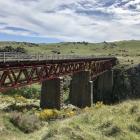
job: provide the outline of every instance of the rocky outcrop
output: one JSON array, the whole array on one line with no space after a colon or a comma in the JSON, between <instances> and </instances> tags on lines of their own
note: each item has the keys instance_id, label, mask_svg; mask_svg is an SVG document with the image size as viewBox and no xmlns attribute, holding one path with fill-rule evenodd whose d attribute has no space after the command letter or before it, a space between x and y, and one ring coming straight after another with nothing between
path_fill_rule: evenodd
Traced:
<instances>
[{"instance_id":1,"label":"rocky outcrop","mask_svg":"<svg viewBox=\"0 0 140 140\"><path fill-rule=\"evenodd\" d=\"M124 67L118 67L114 69L114 84L113 91L112 95L113 101L119 101L130 98L133 99L135 99L140 98L140 64L138 65L136 65L128 68Z\"/></svg>"}]
</instances>

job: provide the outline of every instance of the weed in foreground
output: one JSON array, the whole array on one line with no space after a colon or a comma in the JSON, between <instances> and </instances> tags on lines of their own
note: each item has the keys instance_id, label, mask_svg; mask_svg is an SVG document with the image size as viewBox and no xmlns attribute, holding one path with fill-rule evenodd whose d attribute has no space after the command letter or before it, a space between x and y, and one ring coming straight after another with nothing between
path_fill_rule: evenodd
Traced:
<instances>
[{"instance_id":1,"label":"weed in foreground","mask_svg":"<svg viewBox=\"0 0 140 140\"><path fill-rule=\"evenodd\" d=\"M138 112L139 110L138 106L137 105L133 105L130 109L130 114L133 114Z\"/></svg>"},{"instance_id":2,"label":"weed in foreground","mask_svg":"<svg viewBox=\"0 0 140 140\"><path fill-rule=\"evenodd\" d=\"M140 133L140 126L135 124L131 124L130 126L129 124L129 130L135 133Z\"/></svg>"},{"instance_id":3,"label":"weed in foreground","mask_svg":"<svg viewBox=\"0 0 140 140\"><path fill-rule=\"evenodd\" d=\"M115 137L116 137L118 134L119 136L122 131L118 126L114 125L115 126L112 126L105 130L103 132L104 135L110 137L110 136Z\"/></svg>"},{"instance_id":4,"label":"weed in foreground","mask_svg":"<svg viewBox=\"0 0 140 140\"><path fill-rule=\"evenodd\" d=\"M10 117L10 121L14 124L14 126L18 127L19 129L25 133L30 133L34 131L39 129L43 125L41 121L40 121L36 115L32 114L26 114L14 112L15 113L12 113Z\"/></svg>"}]
</instances>

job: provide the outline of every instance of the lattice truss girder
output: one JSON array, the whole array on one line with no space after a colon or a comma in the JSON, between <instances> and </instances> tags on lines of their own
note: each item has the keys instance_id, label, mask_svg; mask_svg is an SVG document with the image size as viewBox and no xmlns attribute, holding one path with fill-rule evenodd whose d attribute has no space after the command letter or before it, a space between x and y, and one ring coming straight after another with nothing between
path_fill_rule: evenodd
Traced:
<instances>
[{"instance_id":1,"label":"lattice truss girder","mask_svg":"<svg viewBox=\"0 0 140 140\"><path fill-rule=\"evenodd\" d=\"M112 67L112 64L111 60L102 60L100 61L90 61L78 62L74 62L55 64L37 65L14 67L9 67L0 69L0 91L4 91L9 89L12 88L23 87L21 86L29 85L35 83L40 82L47 79L52 79L61 76L71 74L82 71L87 70L91 71L91 76L94 77L104 72Z\"/></svg>"}]
</instances>

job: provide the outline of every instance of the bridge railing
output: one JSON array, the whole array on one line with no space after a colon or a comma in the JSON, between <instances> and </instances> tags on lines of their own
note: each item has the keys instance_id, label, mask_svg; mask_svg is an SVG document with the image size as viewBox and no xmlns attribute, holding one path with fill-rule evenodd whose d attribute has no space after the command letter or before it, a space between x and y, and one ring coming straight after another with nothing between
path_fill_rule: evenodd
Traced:
<instances>
[{"instance_id":1,"label":"bridge railing","mask_svg":"<svg viewBox=\"0 0 140 140\"><path fill-rule=\"evenodd\" d=\"M46 60L56 60L73 59L88 58L92 58L95 56L91 55L93 56L88 56L72 55L63 55L57 54L53 55L43 54L44 53L40 54L42 53L30 54L21 53L9 52L0 52L0 62L4 62L15 61L34 61L39 60L37 61Z\"/></svg>"},{"instance_id":2,"label":"bridge railing","mask_svg":"<svg viewBox=\"0 0 140 140\"><path fill-rule=\"evenodd\" d=\"M4 62L17 61L35 61L50 60L58 60L73 59L81 59L96 58L111 58L111 56L109 57L105 56L101 56L89 55L88 56L84 55L85 56L79 55L66 55L54 54L50 55L43 53L36 53L32 54L34 53L30 54L21 53L11 52L0 52L0 62Z\"/></svg>"}]
</instances>

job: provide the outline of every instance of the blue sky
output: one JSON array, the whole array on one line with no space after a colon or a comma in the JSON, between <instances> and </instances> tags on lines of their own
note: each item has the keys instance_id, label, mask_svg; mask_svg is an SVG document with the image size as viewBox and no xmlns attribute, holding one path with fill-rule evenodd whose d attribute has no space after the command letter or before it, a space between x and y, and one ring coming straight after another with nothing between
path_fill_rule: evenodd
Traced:
<instances>
[{"instance_id":1,"label":"blue sky","mask_svg":"<svg viewBox=\"0 0 140 140\"><path fill-rule=\"evenodd\" d=\"M61 42L62 40L55 38L41 37L37 36L31 37L33 36L28 36L16 35L1 33L0 34L0 41L11 41L24 42L28 42L43 43L50 43Z\"/></svg>"},{"instance_id":2,"label":"blue sky","mask_svg":"<svg viewBox=\"0 0 140 140\"><path fill-rule=\"evenodd\" d=\"M95 42L110 41L125 40L129 40L133 39L138 40L140 39L140 0L4 0L0 0L0 41L18 41L37 42L37 43L41 42L48 43L52 42L73 41L82 41Z\"/></svg>"}]
</instances>

